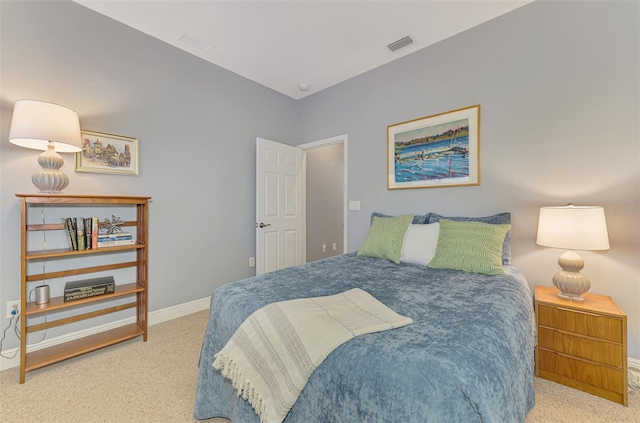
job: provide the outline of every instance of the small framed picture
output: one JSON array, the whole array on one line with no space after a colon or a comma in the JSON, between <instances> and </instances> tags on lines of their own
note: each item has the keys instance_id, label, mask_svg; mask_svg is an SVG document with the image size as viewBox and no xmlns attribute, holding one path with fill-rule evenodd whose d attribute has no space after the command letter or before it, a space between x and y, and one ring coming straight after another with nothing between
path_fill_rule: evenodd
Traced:
<instances>
[{"instance_id":1,"label":"small framed picture","mask_svg":"<svg viewBox=\"0 0 640 423\"><path fill-rule=\"evenodd\" d=\"M82 151L77 153L75 159L75 171L80 172L86 172L129 175L138 175L138 139L136 138L99 132L81 129L82 147Z\"/></svg>"},{"instance_id":2,"label":"small framed picture","mask_svg":"<svg viewBox=\"0 0 640 423\"><path fill-rule=\"evenodd\" d=\"M401 189L446 187L480 185L479 140L480 106L476 105L392 125L387 126L387 148L388 152L387 163L388 189Z\"/></svg>"}]
</instances>

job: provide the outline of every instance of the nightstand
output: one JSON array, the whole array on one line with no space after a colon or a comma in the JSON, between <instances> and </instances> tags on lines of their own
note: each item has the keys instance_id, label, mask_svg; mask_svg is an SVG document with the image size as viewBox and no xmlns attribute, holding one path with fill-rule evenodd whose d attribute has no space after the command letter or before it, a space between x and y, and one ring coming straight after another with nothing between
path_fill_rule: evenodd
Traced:
<instances>
[{"instance_id":1,"label":"nightstand","mask_svg":"<svg viewBox=\"0 0 640 423\"><path fill-rule=\"evenodd\" d=\"M627 316L614 301L611 297L589 294L584 294L585 302L572 302L557 297L558 290L554 288L535 286L535 309L538 338L536 349L536 376L556 382L628 406L627 341Z\"/></svg>"}]
</instances>

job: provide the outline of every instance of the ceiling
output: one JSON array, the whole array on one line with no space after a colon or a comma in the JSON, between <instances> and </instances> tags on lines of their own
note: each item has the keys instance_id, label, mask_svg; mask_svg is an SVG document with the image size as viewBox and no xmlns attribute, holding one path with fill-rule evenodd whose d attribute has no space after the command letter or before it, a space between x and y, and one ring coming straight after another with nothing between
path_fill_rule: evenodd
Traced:
<instances>
[{"instance_id":1,"label":"ceiling","mask_svg":"<svg viewBox=\"0 0 640 423\"><path fill-rule=\"evenodd\" d=\"M527 4L533 0L508 0L500 1L478 0L370 1L270 1L266 0L250 1L237 0L233 1L155 0L140 1L124 0L74 0L78 3L185 51L295 99L300 99L409 54ZM409 35L415 42L392 53L388 45ZM308 90L304 91L299 88L301 84L307 84Z\"/></svg>"}]
</instances>

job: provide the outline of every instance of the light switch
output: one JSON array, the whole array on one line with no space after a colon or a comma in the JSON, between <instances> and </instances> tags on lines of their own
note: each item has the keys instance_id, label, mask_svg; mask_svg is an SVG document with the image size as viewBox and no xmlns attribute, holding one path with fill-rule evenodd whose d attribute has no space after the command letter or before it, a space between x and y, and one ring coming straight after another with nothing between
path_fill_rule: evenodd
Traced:
<instances>
[{"instance_id":1,"label":"light switch","mask_svg":"<svg viewBox=\"0 0 640 423\"><path fill-rule=\"evenodd\" d=\"M349 201L348 206L349 210L353 211L357 211L360 210L360 201Z\"/></svg>"}]
</instances>

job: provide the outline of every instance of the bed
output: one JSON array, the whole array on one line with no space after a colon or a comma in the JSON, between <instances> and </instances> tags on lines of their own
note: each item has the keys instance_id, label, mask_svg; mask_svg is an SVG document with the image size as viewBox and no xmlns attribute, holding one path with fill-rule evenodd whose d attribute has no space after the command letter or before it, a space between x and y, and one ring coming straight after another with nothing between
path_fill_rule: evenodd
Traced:
<instances>
[{"instance_id":1,"label":"bed","mask_svg":"<svg viewBox=\"0 0 640 423\"><path fill-rule=\"evenodd\" d=\"M247 401L239 397L229 382L212 365L216 353L221 350L244 320L254 312L272 302L309 297L332 295L354 288L362 289L396 312L413 320L412 324L396 329L359 336L339 346L316 368L284 422L522 422L535 403L533 387L535 328L531 292L525 279L503 254L502 275L490 275L447 268L434 268L423 265L350 253L227 284L215 290L212 296L210 318L201 353L194 416L198 419L224 417L235 423L259 422L258 417ZM428 219L416 223L430 223Z\"/></svg>"}]
</instances>

